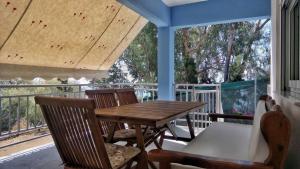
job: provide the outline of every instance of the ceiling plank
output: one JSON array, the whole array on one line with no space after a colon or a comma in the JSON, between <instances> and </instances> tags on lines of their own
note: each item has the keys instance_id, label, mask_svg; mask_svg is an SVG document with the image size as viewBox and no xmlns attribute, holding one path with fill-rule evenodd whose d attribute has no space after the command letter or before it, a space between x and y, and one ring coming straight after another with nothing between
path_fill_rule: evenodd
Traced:
<instances>
[{"instance_id":1,"label":"ceiling plank","mask_svg":"<svg viewBox=\"0 0 300 169\"><path fill-rule=\"evenodd\" d=\"M144 17L139 17L136 23L123 39L116 48L105 60L99 67L99 70L108 70L116 61L122 54L139 33L148 22Z\"/></svg>"},{"instance_id":2,"label":"ceiling plank","mask_svg":"<svg viewBox=\"0 0 300 169\"><path fill-rule=\"evenodd\" d=\"M120 42L135 23L139 16L139 15L125 6L123 6L118 14L107 30L105 32L94 47L78 65L77 68L97 70L100 64L104 62L104 61L112 52L115 48Z\"/></svg>"},{"instance_id":3,"label":"ceiling plank","mask_svg":"<svg viewBox=\"0 0 300 169\"><path fill-rule=\"evenodd\" d=\"M9 1L1 1L0 4L0 22L1 20L0 29L0 51L4 45L11 35L22 18L23 17L31 2L31 0L13 0Z\"/></svg>"},{"instance_id":4,"label":"ceiling plank","mask_svg":"<svg viewBox=\"0 0 300 169\"><path fill-rule=\"evenodd\" d=\"M89 50L99 36L105 31L107 26L115 16L121 4L113 0L102 1L96 0L83 0L79 1L67 0L58 0L53 3L54 1L34 0L18 26L6 44L0 52L0 62L2 63L26 65L31 65L51 67L57 67L74 68L76 63L80 60L83 55Z\"/></svg>"}]
</instances>

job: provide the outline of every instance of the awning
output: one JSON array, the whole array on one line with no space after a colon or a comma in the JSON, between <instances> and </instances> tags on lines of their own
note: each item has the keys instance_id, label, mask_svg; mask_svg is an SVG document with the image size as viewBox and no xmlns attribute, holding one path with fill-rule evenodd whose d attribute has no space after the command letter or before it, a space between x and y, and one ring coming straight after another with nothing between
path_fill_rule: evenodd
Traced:
<instances>
[{"instance_id":1,"label":"awning","mask_svg":"<svg viewBox=\"0 0 300 169\"><path fill-rule=\"evenodd\" d=\"M40 74L44 76L48 73L49 76L71 77L79 74L87 77L104 75L105 73L128 46L148 21L130 9L122 5L115 0L82 0L78 1L72 0L57 0L53 1L45 0L9 0L0 3L0 72L0 79L14 77L20 72L26 71L26 77L35 77ZM16 77L22 77L22 73L20 75Z\"/></svg>"}]
</instances>

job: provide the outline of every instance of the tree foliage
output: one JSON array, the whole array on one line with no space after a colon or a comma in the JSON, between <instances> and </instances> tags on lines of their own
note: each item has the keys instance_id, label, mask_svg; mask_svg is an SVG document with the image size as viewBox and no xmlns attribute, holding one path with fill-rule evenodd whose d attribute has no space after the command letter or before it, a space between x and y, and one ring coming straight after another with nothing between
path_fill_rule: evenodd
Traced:
<instances>
[{"instance_id":1,"label":"tree foliage","mask_svg":"<svg viewBox=\"0 0 300 169\"><path fill-rule=\"evenodd\" d=\"M268 76L269 72L270 56L270 27L269 20L258 20L254 21L249 21L232 23L215 25L193 27L180 29L176 31L175 42L175 71L176 83L203 83L232 82L253 79L256 73L262 74ZM120 79L123 77L115 76L120 73L116 66L121 61L125 63L132 78L132 82L157 82L157 29L154 24L148 23L119 59L110 71L111 75L110 81L114 81L113 78Z\"/></svg>"},{"instance_id":2,"label":"tree foliage","mask_svg":"<svg viewBox=\"0 0 300 169\"><path fill-rule=\"evenodd\" d=\"M127 66L129 72L132 78L133 83L134 82L144 82L146 83L157 82L157 29L155 25L151 23L148 23L143 29L133 42L130 45L119 59L116 64L118 64L118 62L124 62ZM116 77L119 78L121 77Z\"/></svg>"}]
</instances>

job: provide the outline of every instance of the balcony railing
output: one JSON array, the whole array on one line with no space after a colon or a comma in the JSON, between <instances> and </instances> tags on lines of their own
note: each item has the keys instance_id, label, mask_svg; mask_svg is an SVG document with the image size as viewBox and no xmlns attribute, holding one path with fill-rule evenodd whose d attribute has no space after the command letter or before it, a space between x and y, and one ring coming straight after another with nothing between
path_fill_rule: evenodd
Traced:
<instances>
[{"instance_id":1,"label":"balcony railing","mask_svg":"<svg viewBox=\"0 0 300 169\"><path fill-rule=\"evenodd\" d=\"M39 129L47 127L44 121L40 108L34 103L34 96L41 95L75 97L86 97L84 91L88 89L107 88L126 88L131 87L135 88L136 94L140 102L152 101L157 99L157 84L153 83L141 84L121 83L123 84L83 84L39 85L0 85L0 141L6 138ZM174 88L176 95L176 100L181 101L201 101L207 103L204 108L196 112L192 112L190 115L195 129L201 129L206 127L211 123L208 114L211 113L221 113L221 86L217 84L175 84ZM178 126L187 126L185 119L178 119L173 123Z\"/></svg>"}]
</instances>

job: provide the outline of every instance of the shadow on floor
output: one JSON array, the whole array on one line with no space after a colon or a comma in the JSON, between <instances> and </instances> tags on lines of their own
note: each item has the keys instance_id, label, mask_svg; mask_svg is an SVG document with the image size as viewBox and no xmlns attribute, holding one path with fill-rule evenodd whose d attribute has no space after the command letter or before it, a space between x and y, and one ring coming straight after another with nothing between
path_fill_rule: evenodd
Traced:
<instances>
[{"instance_id":1,"label":"shadow on floor","mask_svg":"<svg viewBox=\"0 0 300 169\"><path fill-rule=\"evenodd\" d=\"M33 150L26 152L21 153L23 154L14 155L14 157L11 157L2 161L2 163L0 160L0 168L3 169L63 169L63 166L60 164L62 163L58 153L54 145L52 145L40 149L38 150Z\"/></svg>"},{"instance_id":2,"label":"shadow on floor","mask_svg":"<svg viewBox=\"0 0 300 169\"><path fill-rule=\"evenodd\" d=\"M0 159L0 169L63 169L62 163L58 153L54 145L52 144L47 146L46 146L39 149L34 149L30 151L26 151L22 153L9 157L1 161ZM169 150L179 151L187 144L183 142L178 142L169 140L165 140L164 143L163 148ZM149 150L157 148L153 145L151 145L146 149Z\"/></svg>"}]
</instances>

